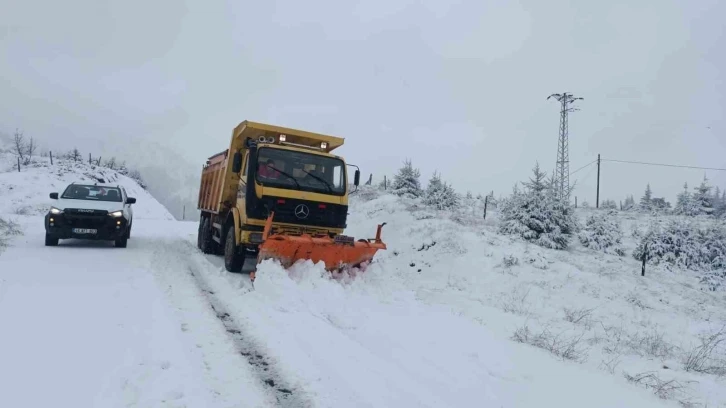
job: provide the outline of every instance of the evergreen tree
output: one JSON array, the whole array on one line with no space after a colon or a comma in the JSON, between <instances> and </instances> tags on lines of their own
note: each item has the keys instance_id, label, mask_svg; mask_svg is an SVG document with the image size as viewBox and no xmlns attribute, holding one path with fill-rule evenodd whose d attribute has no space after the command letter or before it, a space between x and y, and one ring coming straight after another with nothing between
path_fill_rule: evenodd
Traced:
<instances>
[{"instance_id":1,"label":"evergreen tree","mask_svg":"<svg viewBox=\"0 0 726 408\"><path fill-rule=\"evenodd\" d=\"M466 199L468 200L472 200L473 199L473 195L472 195L471 191L467 191L466 195Z\"/></svg>"},{"instance_id":2,"label":"evergreen tree","mask_svg":"<svg viewBox=\"0 0 726 408\"><path fill-rule=\"evenodd\" d=\"M429 205L440 210L451 209L459 206L459 197L450 185L442 181L440 175L435 172L430 181L424 194L424 198L423 200L424 204Z\"/></svg>"},{"instance_id":3,"label":"evergreen tree","mask_svg":"<svg viewBox=\"0 0 726 408\"><path fill-rule=\"evenodd\" d=\"M652 202L651 204L652 196L652 192L651 188L649 184L647 184L646 190L644 196L641 198L639 207L641 211L650 211L652 208Z\"/></svg>"},{"instance_id":4,"label":"evergreen tree","mask_svg":"<svg viewBox=\"0 0 726 408\"><path fill-rule=\"evenodd\" d=\"M577 228L577 222L572 207L567 203L557 198L545 174L536 165L533 170L533 176L528 182L524 183L525 189L521 193L516 185L512 195L503 201L500 206L500 216L502 221L499 228L500 233L518 235L528 241L547 248L562 249L567 248L569 241Z\"/></svg>"},{"instance_id":5,"label":"evergreen tree","mask_svg":"<svg viewBox=\"0 0 726 408\"><path fill-rule=\"evenodd\" d=\"M531 193L536 194L541 194L547 189L552 187L551 181L548 181L545 173L541 171L538 161L533 169L533 178L529 178L529 182L524 182L522 183Z\"/></svg>"},{"instance_id":6,"label":"evergreen tree","mask_svg":"<svg viewBox=\"0 0 726 408\"><path fill-rule=\"evenodd\" d=\"M690 206L691 196L688 190L688 185L686 182L684 185L684 191L678 194L675 208L674 209L674 213L678 215L691 215L688 214Z\"/></svg>"},{"instance_id":7,"label":"evergreen tree","mask_svg":"<svg viewBox=\"0 0 726 408\"><path fill-rule=\"evenodd\" d=\"M394 193L400 196L406 196L412 198L422 197L423 192L419 181L420 175L419 169L414 169L410 160L406 160L403 166L395 176L393 182L392 189Z\"/></svg>"},{"instance_id":8,"label":"evergreen tree","mask_svg":"<svg viewBox=\"0 0 726 408\"><path fill-rule=\"evenodd\" d=\"M693 196L693 204L698 212L699 215L712 215L714 212L713 204L711 194L710 196L710 191L712 187L707 184L708 180L705 176L700 186L695 188L695 192Z\"/></svg>"}]
</instances>

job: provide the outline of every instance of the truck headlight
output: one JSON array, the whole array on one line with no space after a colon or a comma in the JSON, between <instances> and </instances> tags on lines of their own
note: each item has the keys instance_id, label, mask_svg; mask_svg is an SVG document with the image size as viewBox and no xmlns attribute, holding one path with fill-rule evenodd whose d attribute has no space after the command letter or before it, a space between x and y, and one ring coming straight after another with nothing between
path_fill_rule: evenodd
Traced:
<instances>
[{"instance_id":1,"label":"truck headlight","mask_svg":"<svg viewBox=\"0 0 726 408\"><path fill-rule=\"evenodd\" d=\"M109 215L116 218L124 216L123 215L123 211L114 211L116 212L111 212Z\"/></svg>"},{"instance_id":2,"label":"truck headlight","mask_svg":"<svg viewBox=\"0 0 726 408\"><path fill-rule=\"evenodd\" d=\"M63 213L63 211L55 207L51 207L50 209L50 213L56 215Z\"/></svg>"}]
</instances>

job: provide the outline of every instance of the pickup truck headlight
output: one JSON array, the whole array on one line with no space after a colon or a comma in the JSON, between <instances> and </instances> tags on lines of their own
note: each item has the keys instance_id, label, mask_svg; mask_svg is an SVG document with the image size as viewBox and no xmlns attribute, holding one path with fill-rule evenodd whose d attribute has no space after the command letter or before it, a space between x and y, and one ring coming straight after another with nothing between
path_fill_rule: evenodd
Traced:
<instances>
[{"instance_id":1,"label":"pickup truck headlight","mask_svg":"<svg viewBox=\"0 0 726 408\"><path fill-rule=\"evenodd\" d=\"M111 212L109 215L116 218L124 216L123 215L123 211L114 211L116 212Z\"/></svg>"},{"instance_id":2,"label":"pickup truck headlight","mask_svg":"<svg viewBox=\"0 0 726 408\"><path fill-rule=\"evenodd\" d=\"M63 213L63 211L55 207L51 207L50 209L50 213L54 215L57 215Z\"/></svg>"}]
</instances>

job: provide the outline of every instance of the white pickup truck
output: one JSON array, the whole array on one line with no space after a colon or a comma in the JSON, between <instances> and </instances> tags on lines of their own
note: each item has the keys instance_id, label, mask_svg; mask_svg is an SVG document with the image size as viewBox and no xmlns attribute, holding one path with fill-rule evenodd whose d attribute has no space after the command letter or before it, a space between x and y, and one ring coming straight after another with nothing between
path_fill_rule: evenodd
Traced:
<instances>
[{"instance_id":1,"label":"white pickup truck","mask_svg":"<svg viewBox=\"0 0 726 408\"><path fill-rule=\"evenodd\" d=\"M115 246L125 248L130 237L133 220L133 211L131 205L137 202L135 198L127 196L125 189L121 186L98 183L94 184L81 184L71 183L60 196L55 192L50 194L50 198L56 201L45 217L45 225L46 233L45 246L57 246L60 239L82 239L115 241Z\"/></svg>"}]
</instances>

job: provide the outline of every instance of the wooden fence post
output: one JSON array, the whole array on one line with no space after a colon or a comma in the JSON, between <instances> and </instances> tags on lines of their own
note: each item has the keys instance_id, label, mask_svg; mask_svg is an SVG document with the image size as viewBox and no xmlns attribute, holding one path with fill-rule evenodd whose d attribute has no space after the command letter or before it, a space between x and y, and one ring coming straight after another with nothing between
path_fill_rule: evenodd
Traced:
<instances>
[{"instance_id":1,"label":"wooden fence post","mask_svg":"<svg viewBox=\"0 0 726 408\"><path fill-rule=\"evenodd\" d=\"M51 165L53 165L53 158L52 151L49 152Z\"/></svg>"}]
</instances>

